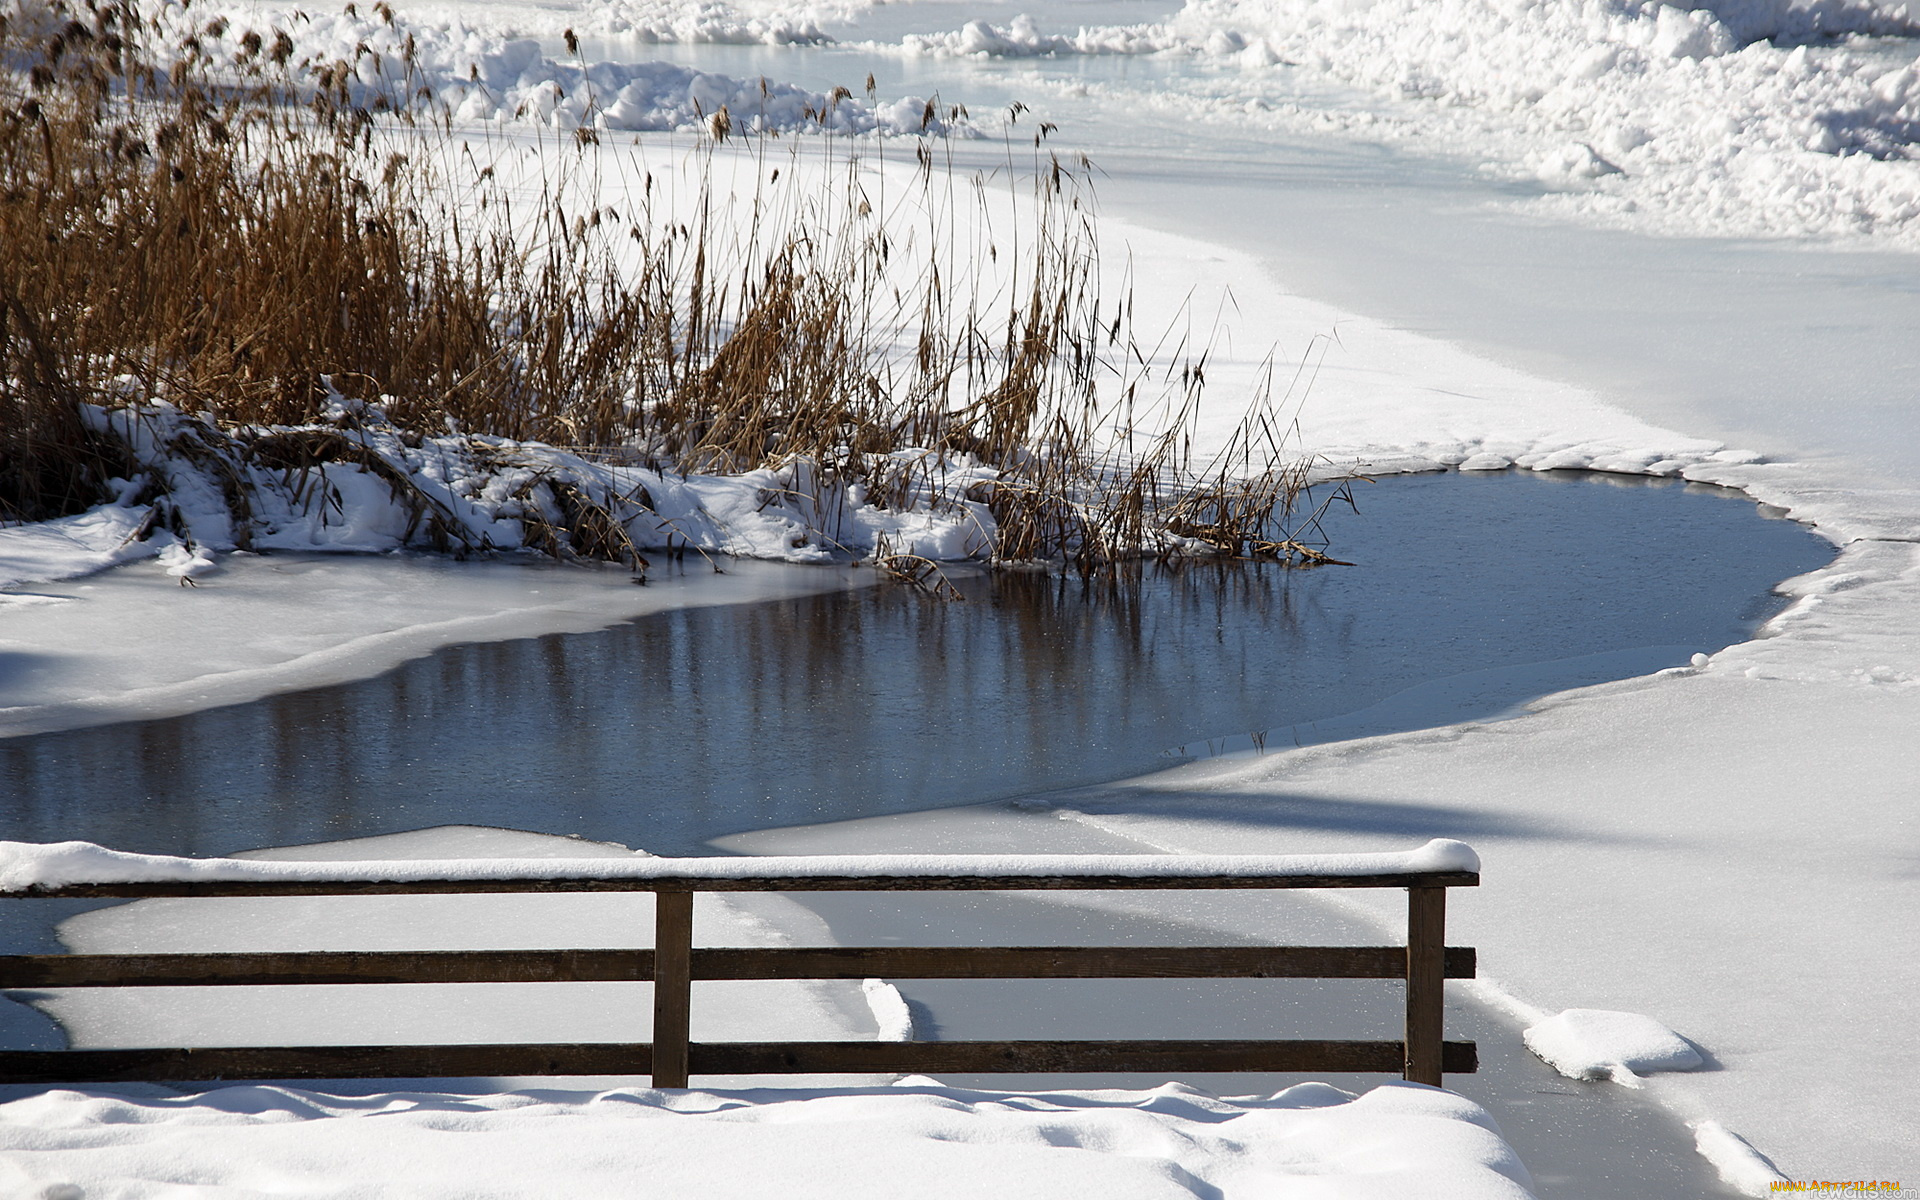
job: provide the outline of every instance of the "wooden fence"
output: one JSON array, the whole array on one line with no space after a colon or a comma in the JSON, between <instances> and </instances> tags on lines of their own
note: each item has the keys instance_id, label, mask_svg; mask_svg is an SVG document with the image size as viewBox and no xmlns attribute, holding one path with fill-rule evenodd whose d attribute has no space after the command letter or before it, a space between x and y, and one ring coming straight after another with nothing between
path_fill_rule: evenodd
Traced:
<instances>
[{"instance_id":1,"label":"wooden fence","mask_svg":"<svg viewBox=\"0 0 1920 1200\"><path fill-rule=\"evenodd\" d=\"M1400 1072L1409 1080L1440 1086L1444 1074L1477 1070L1475 1043L1443 1040L1443 979L1475 976L1475 950L1444 946L1446 888L1478 885L1478 872L1449 870L1363 874L1293 874L1284 859L1181 857L1179 872L1154 873L1155 857L1134 858L1117 874L1113 861L1011 856L968 860L876 856L760 873L752 866L808 860L655 859L648 873L565 877L199 879L41 886L5 894L18 899L651 891L657 895L654 949L603 949L0 956L0 988L605 981L653 981L653 1042L630 1043L170 1048L0 1052L0 1083L60 1083L143 1080L412 1078L545 1075L649 1075L657 1087L686 1087L690 1075L928 1072ZM1357 978L1405 980L1404 1040L1049 1040L926 1042L842 1041L692 1043L688 1031L694 980L857 979L874 978ZM1407 946L695 948L691 942L694 896L701 891L1296 889L1405 888L1408 894Z\"/></svg>"}]
</instances>

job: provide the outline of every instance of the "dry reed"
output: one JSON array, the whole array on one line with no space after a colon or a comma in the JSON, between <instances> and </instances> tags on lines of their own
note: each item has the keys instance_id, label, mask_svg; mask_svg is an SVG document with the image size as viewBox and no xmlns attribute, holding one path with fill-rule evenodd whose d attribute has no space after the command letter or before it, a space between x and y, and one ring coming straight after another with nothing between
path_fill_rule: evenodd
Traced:
<instances>
[{"instance_id":1,"label":"dry reed","mask_svg":"<svg viewBox=\"0 0 1920 1200\"><path fill-rule=\"evenodd\" d=\"M510 193L481 168L461 198L444 175L462 141L424 88L367 96L346 64L294 64L284 31L249 33L237 60L212 63L193 37L167 46L171 69L155 68L158 29L125 4L51 2L0 21L0 519L35 520L83 509L137 470L92 411L191 413L199 431L172 444L220 479L241 545L249 522L248 466L269 467L295 482L324 462L351 463L383 479L436 547L475 550L452 515L354 437L351 405L373 403L412 439L444 430L592 449L613 460L687 474L777 468L828 544L856 486L867 504L900 510L984 505L993 522L978 554L995 562L1059 561L1086 573L1128 558L1204 554L1332 561L1294 532L1307 473L1260 402L1224 453L1198 464L1189 455L1205 357L1175 366L1140 352L1116 305L1103 310L1085 162L1061 163L1035 135L1029 225L1009 240L1011 293L984 287L982 248L953 250L952 173L924 140L915 148L924 230L907 237L874 211L854 154L814 192L775 171L755 191L747 220L703 187L690 219L653 212L652 176L609 203L562 165L534 198ZM543 477L543 504L527 506L526 541L553 553L638 562L624 513L651 507ZM955 460L984 463L994 475L956 496L942 481ZM877 546L873 556L908 579L936 579L925 559ZM1135 406L1158 385L1173 394L1157 429L1138 426ZM598 137L589 128L552 153L598 164ZM708 122L709 146L728 139L733 119L723 110Z\"/></svg>"}]
</instances>

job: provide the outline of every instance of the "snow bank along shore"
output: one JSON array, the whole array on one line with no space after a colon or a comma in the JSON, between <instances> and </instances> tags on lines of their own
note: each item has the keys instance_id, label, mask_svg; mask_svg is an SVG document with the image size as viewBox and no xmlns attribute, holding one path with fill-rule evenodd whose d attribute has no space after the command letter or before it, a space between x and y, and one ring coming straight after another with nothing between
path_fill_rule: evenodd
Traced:
<instances>
[{"instance_id":1,"label":"snow bank along shore","mask_svg":"<svg viewBox=\"0 0 1920 1200\"><path fill-rule=\"evenodd\" d=\"M817 92L662 63L623 65L541 52L568 30L634 41L822 46L838 39L882 55L996 58L1150 55L1192 60L1196 69L1157 96L1133 90L1123 96L1207 120L1260 129L1318 131L1400 141L1482 162L1489 173L1547 190L1525 204L1547 213L1644 230L1717 236L1856 237L1920 248L1920 70L1910 38L1920 30L1914 6L1895 0L1729 0L1674 5L1647 0L1460 0L1439 6L1412 0L1188 0L1155 21L1088 25L1082 7L1044 1L1010 11L995 4L953 29L876 43L862 39L863 0L833 3L697 0L626 0L556 7L495 0L478 4L406 6L393 21L373 12L305 12L295 30L301 55L349 64L362 88L392 88L409 39L417 51L414 83L432 86L459 119L631 131L696 127L725 104L751 130L808 128L829 107L828 126L839 131L919 132L926 98L828 100ZM233 49L251 21L291 16L293 5L176 8L179 28ZM202 30L219 15L231 30L212 40Z\"/></svg>"},{"instance_id":2,"label":"snow bank along shore","mask_svg":"<svg viewBox=\"0 0 1920 1200\"><path fill-rule=\"evenodd\" d=\"M1190 55L1235 77L1177 89L1165 104L1211 120L1261 128L1332 131L1453 151L1496 176L1545 187L1548 194L1527 203L1543 212L1645 230L1718 236L1861 236L1920 245L1920 166L1913 154L1920 95L1912 44L1874 38L1915 33L1913 13L1900 4L1745 1L1676 5L1635 0L1467 0L1441 5L1400 0L1354 5L1335 0L1189 0L1174 16L1144 25L1068 28L989 16L950 33L906 38L907 54L993 57L1142 54ZM1301 93L1331 87L1360 97L1337 105L1303 98Z\"/></svg>"}]
</instances>

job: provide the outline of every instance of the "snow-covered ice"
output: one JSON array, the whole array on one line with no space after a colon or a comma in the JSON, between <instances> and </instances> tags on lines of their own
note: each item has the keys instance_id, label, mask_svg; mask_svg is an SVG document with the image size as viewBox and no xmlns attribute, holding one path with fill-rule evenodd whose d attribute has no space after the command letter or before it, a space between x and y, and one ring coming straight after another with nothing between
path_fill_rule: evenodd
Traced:
<instances>
[{"instance_id":1,"label":"snow-covered ice","mask_svg":"<svg viewBox=\"0 0 1920 1200\"><path fill-rule=\"evenodd\" d=\"M136 540L146 510L126 505L103 505L82 514L42 523L0 526L0 588L31 581L67 578L153 555L153 549ZM10 595L4 603L11 606L20 602Z\"/></svg>"},{"instance_id":2,"label":"snow-covered ice","mask_svg":"<svg viewBox=\"0 0 1920 1200\"><path fill-rule=\"evenodd\" d=\"M1691 1121L1713 1120L1755 1146L1795 1178L1818 1177L1835 1158L1880 1177L1896 1178L1911 1149L1899 1116L1920 1103L1911 1057L1887 1041L1920 988L1920 967L1907 951L1916 903L1910 811L1920 764L1912 730L1920 725L1912 687L1876 681L1872 664L1883 658L1909 664L1912 549L1872 545L1905 565L1910 578L1886 585L1873 619L1778 635L1720 653L1707 670L1685 669L1554 697L1520 721L1392 736L1288 752L1253 761L1185 769L1062 800L1073 815L1161 849L1341 847L1469 825L1490 867L1484 888L1452 906L1449 935L1481 948L1482 988L1550 1011L1561 1005L1658 1014L1713 1056L1718 1069L1649 1078L1646 1088ZM1400 919L1389 907L1368 906L1391 929Z\"/></svg>"},{"instance_id":3,"label":"snow-covered ice","mask_svg":"<svg viewBox=\"0 0 1920 1200\"><path fill-rule=\"evenodd\" d=\"M151 561L91 577L0 591L0 660L8 669L0 704L0 737L190 712L253 700L266 695L366 678L451 644L593 630L681 606L743 603L869 585L872 572L729 560L722 575L699 559L653 573L646 587L635 586L627 569L521 561L460 563L429 555L219 555L221 571L196 588L181 588L171 568ZM94 559L69 547L32 558L24 569L59 576L76 574Z\"/></svg>"}]
</instances>

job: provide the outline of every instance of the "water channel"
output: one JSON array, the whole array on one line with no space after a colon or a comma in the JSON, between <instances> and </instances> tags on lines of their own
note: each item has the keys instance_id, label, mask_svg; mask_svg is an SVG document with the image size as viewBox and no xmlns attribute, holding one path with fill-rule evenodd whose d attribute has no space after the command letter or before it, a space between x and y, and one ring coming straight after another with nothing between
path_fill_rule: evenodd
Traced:
<instances>
[{"instance_id":1,"label":"water channel","mask_svg":"<svg viewBox=\"0 0 1920 1200\"><path fill-rule=\"evenodd\" d=\"M676 609L602 631L453 647L373 679L177 717L0 741L0 817L14 839L79 838L134 851L212 854L462 823L619 841L661 853L696 853L722 834L968 804L1143 774L1196 754L1487 718L1542 693L1661 669L1742 640L1781 603L1770 586L1828 561L1831 548L1795 523L1757 519L1753 504L1695 486L1614 476L1420 475L1359 486L1359 511L1332 514L1336 551L1354 565L1312 569L1203 565L1090 582L1041 573L954 574L965 600L940 603L903 586L870 588L743 606Z\"/></svg>"}]
</instances>

